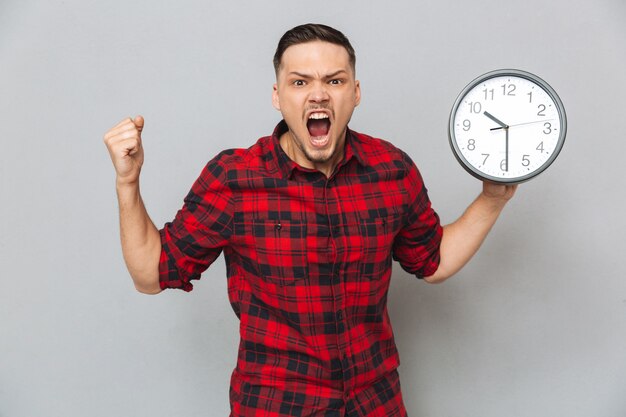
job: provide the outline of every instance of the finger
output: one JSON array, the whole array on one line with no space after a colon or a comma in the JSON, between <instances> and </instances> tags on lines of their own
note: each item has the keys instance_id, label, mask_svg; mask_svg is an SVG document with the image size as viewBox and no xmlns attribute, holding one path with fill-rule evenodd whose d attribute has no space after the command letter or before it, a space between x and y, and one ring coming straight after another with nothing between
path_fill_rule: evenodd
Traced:
<instances>
[{"instance_id":1,"label":"finger","mask_svg":"<svg viewBox=\"0 0 626 417\"><path fill-rule=\"evenodd\" d=\"M122 120L117 124L108 130L107 134L111 132L119 131L117 130L122 129L126 126L128 126L137 127L132 117L127 117ZM143 123L142 121L142 125L143 127Z\"/></svg>"},{"instance_id":2,"label":"finger","mask_svg":"<svg viewBox=\"0 0 626 417\"><path fill-rule=\"evenodd\" d=\"M122 125L129 123L130 122L131 124L133 120L131 117L127 117L123 119L117 124L111 128L114 129Z\"/></svg>"},{"instance_id":3,"label":"finger","mask_svg":"<svg viewBox=\"0 0 626 417\"><path fill-rule=\"evenodd\" d=\"M112 150L113 153L122 156L133 155L139 151L141 147L140 141L136 138L129 138L121 141L117 143L115 147Z\"/></svg>"},{"instance_id":4,"label":"finger","mask_svg":"<svg viewBox=\"0 0 626 417\"><path fill-rule=\"evenodd\" d=\"M144 120L143 116L139 115L137 115L133 121L134 124L140 132L143 130L145 120Z\"/></svg>"},{"instance_id":5,"label":"finger","mask_svg":"<svg viewBox=\"0 0 626 417\"><path fill-rule=\"evenodd\" d=\"M124 146L123 144L130 140L135 141L141 144L141 139L136 130L131 131L123 132L115 136L108 138L106 142L108 147L112 149L112 150L117 149Z\"/></svg>"},{"instance_id":6,"label":"finger","mask_svg":"<svg viewBox=\"0 0 626 417\"><path fill-rule=\"evenodd\" d=\"M129 121L128 123L112 129L108 131L105 135L105 139L112 138L113 138L118 135L122 134L126 132L134 132L138 134L140 133L140 132L132 121Z\"/></svg>"}]
</instances>

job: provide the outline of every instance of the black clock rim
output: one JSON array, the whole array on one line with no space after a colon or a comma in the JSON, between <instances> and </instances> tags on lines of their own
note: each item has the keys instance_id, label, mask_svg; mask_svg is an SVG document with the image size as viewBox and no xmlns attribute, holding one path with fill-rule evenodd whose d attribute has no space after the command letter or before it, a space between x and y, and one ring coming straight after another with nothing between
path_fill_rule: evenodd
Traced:
<instances>
[{"instance_id":1,"label":"black clock rim","mask_svg":"<svg viewBox=\"0 0 626 417\"><path fill-rule=\"evenodd\" d=\"M567 119L564 106L560 98L556 92L548 83L538 76L529 72L517 69L498 69L483 74L477 77L468 84L464 88L457 97L450 112L448 127L448 134L449 142L455 157L462 167L473 176L478 179L501 184L518 184L529 180L537 176L546 170L557 158L563 147L567 131ZM477 85L489 79L509 75L524 78L540 86L552 98L556 105L560 118L560 132L555 149L553 153L548 160L537 169L531 173L523 176L511 178L503 178L491 176L477 169L464 158L455 140L454 125L454 116L463 99L467 93Z\"/></svg>"}]
</instances>

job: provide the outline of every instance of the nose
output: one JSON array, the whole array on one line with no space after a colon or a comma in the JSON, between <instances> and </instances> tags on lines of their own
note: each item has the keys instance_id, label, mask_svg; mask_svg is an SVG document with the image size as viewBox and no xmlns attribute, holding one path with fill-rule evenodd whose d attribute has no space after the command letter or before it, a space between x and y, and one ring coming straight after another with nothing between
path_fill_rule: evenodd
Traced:
<instances>
[{"instance_id":1,"label":"nose","mask_svg":"<svg viewBox=\"0 0 626 417\"><path fill-rule=\"evenodd\" d=\"M317 82L312 84L312 88L310 92L309 99L311 102L320 103L328 101L329 97L326 84L322 82Z\"/></svg>"}]
</instances>

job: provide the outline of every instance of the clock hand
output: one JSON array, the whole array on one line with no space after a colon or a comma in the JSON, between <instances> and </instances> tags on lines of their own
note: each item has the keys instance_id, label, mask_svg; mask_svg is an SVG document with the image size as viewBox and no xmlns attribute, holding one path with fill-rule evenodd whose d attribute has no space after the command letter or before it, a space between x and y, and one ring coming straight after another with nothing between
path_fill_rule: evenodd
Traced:
<instances>
[{"instance_id":1,"label":"clock hand","mask_svg":"<svg viewBox=\"0 0 626 417\"><path fill-rule=\"evenodd\" d=\"M509 127L513 127L518 126L545 122L555 120L553 119L545 119L543 120L533 121L529 122L513 124L508 126ZM507 127L502 126L502 127L491 128L490 131L498 130L506 128Z\"/></svg>"},{"instance_id":2,"label":"clock hand","mask_svg":"<svg viewBox=\"0 0 626 417\"><path fill-rule=\"evenodd\" d=\"M506 136L505 155L505 161L506 159L505 166L505 171L507 171L508 173L509 167L509 129L508 125L505 129Z\"/></svg>"},{"instance_id":3,"label":"clock hand","mask_svg":"<svg viewBox=\"0 0 626 417\"><path fill-rule=\"evenodd\" d=\"M485 110L483 114L501 126L502 127L496 128L497 129L501 129L502 128L507 129L509 126L504 123L488 112L486 111ZM495 130L495 129L491 129L491 130Z\"/></svg>"},{"instance_id":4,"label":"clock hand","mask_svg":"<svg viewBox=\"0 0 626 417\"><path fill-rule=\"evenodd\" d=\"M505 131L505 171L509 172L508 171L509 165L509 125L507 125L488 112L484 110L483 114L487 117L495 122L501 126L499 127L490 129L491 131L495 130L504 129Z\"/></svg>"}]
</instances>

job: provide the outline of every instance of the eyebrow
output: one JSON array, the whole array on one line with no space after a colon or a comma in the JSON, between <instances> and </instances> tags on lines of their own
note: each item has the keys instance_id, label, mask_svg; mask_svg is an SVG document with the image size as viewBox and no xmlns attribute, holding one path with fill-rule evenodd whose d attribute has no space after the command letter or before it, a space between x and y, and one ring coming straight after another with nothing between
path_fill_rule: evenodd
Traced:
<instances>
[{"instance_id":1,"label":"eyebrow","mask_svg":"<svg viewBox=\"0 0 626 417\"><path fill-rule=\"evenodd\" d=\"M296 71L291 71L288 75L288 76L292 76L294 75L303 78L313 78L312 74L307 74ZM328 79L328 78L332 78L342 73L348 74L346 70L342 69L341 69L332 73L324 75L323 78Z\"/></svg>"}]
</instances>

